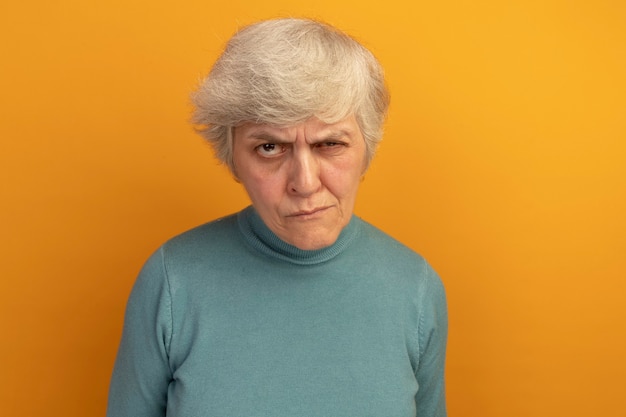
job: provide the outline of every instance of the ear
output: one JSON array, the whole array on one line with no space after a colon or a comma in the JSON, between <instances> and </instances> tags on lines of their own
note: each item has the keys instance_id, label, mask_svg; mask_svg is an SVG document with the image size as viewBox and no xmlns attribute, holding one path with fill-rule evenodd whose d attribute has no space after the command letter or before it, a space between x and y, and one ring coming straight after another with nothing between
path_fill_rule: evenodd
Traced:
<instances>
[{"instance_id":1,"label":"ear","mask_svg":"<svg viewBox=\"0 0 626 417\"><path fill-rule=\"evenodd\" d=\"M369 158L367 154L366 152L363 164L363 168L361 174L361 181L363 181L368 170L371 164L373 158Z\"/></svg>"},{"instance_id":2,"label":"ear","mask_svg":"<svg viewBox=\"0 0 626 417\"><path fill-rule=\"evenodd\" d=\"M235 165L234 164L234 160L229 166L228 164L228 168L235 182L240 183L242 183L241 182L237 174Z\"/></svg>"}]
</instances>

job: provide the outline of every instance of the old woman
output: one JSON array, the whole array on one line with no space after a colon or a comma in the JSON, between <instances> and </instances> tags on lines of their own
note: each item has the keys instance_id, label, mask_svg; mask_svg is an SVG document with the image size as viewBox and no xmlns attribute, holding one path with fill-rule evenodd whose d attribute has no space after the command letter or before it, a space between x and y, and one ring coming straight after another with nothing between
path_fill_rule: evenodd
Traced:
<instances>
[{"instance_id":1,"label":"old woman","mask_svg":"<svg viewBox=\"0 0 626 417\"><path fill-rule=\"evenodd\" d=\"M250 197L251 206L177 236L158 249L143 267L128 301L124 328L112 379L107 416L112 417L240 417L445 416L444 367L447 326L445 294L439 277L421 256L353 214L358 188L381 138L388 100L382 69L372 54L352 38L327 24L304 19L275 19L254 24L236 32L193 98L199 130Z\"/></svg>"}]
</instances>

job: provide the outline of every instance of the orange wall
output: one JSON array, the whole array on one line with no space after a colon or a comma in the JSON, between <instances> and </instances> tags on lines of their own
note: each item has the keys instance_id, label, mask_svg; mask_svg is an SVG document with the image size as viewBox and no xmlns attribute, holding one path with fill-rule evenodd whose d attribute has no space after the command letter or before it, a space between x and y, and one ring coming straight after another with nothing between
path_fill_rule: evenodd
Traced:
<instances>
[{"instance_id":1,"label":"orange wall","mask_svg":"<svg viewBox=\"0 0 626 417\"><path fill-rule=\"evenodd\" d=\"M238 25L277 15L306 15L324 19L354 34L376 53L386 68L393 99L386 137L378 157L364 181L356 212L425 255L439 271L449 292L450 330L447 374L450 415L469 417L617 416L626 410L626 283L626 8L621 1L399 1L383 2L343 1L231 0L216 4L208 1L116 0L90 2L75 0L18 2L9 0L0 5L0 151L2 247L0 402L3 416L92 416L104 414L108 381L121 329L124 305L136 273L150 252L167 238L190 227L241 208L248 200L187 124L189 109L187 95Z\"/></svg>"}]
</instances>

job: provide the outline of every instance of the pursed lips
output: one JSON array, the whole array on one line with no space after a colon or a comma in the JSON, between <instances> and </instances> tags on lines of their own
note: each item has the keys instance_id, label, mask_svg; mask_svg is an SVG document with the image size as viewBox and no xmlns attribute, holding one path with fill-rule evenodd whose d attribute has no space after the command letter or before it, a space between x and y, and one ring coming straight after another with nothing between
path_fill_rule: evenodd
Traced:
<instances>
[{"instance_id":1,"label":"pursed lips","mask_svg":"<svg viewBox=\"0 0 626 417\"><path fill-rule=\"evenodd\" d=\"M290 218L298 217L302 217L311 216L315 214L319 213L328 209L331 206L322 206L324 207L319 207L314 209L308 210L301 210L290 214L285 217L292 217Z\"/></svg>"}]
</instances>

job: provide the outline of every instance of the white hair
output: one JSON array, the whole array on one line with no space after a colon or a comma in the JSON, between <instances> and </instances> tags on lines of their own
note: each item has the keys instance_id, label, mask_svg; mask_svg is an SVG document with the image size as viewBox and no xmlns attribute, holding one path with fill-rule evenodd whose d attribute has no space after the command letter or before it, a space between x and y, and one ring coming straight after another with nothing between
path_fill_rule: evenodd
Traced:
<instances>
[{"instance_id":1,"label":"white hair","mask_svg":"<svg viewBox=\"0 0 626 417\"><path fill-rule=\"evenodd\" d=\"M243 28L233 36L207 76L192 97L195 108L192 120L200 134L212 144L217 158L232 169L232 142L233 128L246 122L265 123L277 126L287 126L303 122L313 116L327 123L333 123L354 114L366 143L368 162L372 159L382 136L382 127L387 111L389 99L382 68L372 53L348 35L327 24L307 19L287 18L263 21Z\"/></svg>"}]
</instances>

